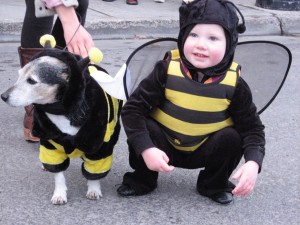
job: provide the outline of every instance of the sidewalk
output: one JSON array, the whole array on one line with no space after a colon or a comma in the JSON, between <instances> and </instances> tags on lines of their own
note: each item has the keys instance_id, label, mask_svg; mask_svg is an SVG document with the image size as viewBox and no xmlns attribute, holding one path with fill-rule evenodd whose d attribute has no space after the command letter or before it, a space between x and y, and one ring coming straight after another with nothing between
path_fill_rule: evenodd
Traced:
<instances>
[{"instance_id":1,"label":"sidewalk","mask_svg":"<svg viewBox=\"0 0 300 225\"><path fill-rule=\"evenodd\" d=\"M161 37L170 36L176 37L178 30L178 9L182 0L168 0L164 3L157 3L152 0L139 0L139 5L127 5L125 0L116 0L113 2L105 2L101 0L90 0L86 26L95 39L120 39ZM287 11L267 10L255 6L256 0L233 0L244 15L247 29L243 35L300 35L300 11ZM11 0L13 1L0 0L0 42L19 41L25 9L25 0Z\"/></svg>"}]
</instances>

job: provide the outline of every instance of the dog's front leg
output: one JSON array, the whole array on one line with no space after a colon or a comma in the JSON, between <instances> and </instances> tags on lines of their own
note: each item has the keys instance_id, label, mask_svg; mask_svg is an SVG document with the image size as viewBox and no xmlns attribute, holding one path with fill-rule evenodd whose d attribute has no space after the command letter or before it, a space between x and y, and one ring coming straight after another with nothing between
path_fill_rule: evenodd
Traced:
<instances>
[{"instance_id":1,"label":"dog's front leg","mask_svg":"<svg viewBox=\"0 0 300 225\"><path fill-rule=\"evenodd\" d=\"M51 200L51 203L55 205L61 205L67 203L67 188L64 175L63 172L58 172L60 173L55 173L55 188L54 193Z\"/></svg>"},{"instance_id":2,"label":"dog's front leg","mask_svg":"<svg viewBox=\"0 0 300 225\"><path fill-rule=\"evenodd\" d=\"M100 182L99 180L88 180L87 183L88 188L86 196L88 199L95 200L96 200L103 196L102 195L101 189Z\"/></svg>"}]
</instances>

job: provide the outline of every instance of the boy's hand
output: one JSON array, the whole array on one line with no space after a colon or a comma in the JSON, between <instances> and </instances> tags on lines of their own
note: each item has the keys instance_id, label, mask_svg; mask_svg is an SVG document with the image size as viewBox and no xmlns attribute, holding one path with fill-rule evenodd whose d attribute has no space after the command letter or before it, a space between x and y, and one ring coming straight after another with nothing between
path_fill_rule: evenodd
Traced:
<instances>
[{"instance_id":1,"label":"boy's hand","mask_svg":"<svg viewBox=\"0 0 300 225\"><path fill-rule=\"evenodd\" d=\"M239 179L238 183L234 190L231 192L235 195L244 196L249 194L254 188L256 181L259 167L257 163L253 161L249 161L246 163L238 169L238 170L232 177L232 179L237 180Z\"/></svg>"},{"instance_id":2,"label":"boy's hand","mask_svg":"<svg viewBox=\"0 0 300 225\"><path fill-rule=\"evenodd\" d=\"M174 166L172 166L168 165L169 159L165 152L164 152L157 148L151 148L144 150L141 154L148 168L149 169L153 171L162 172L169 172L174 170Z\"/></svg>"}]
</instances>

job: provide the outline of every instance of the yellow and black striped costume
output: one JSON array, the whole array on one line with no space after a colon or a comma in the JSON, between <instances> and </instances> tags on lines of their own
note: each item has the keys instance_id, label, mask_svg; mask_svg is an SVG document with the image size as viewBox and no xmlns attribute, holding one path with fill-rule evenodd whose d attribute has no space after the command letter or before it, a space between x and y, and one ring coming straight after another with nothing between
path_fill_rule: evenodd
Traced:
<instances>
[{"instance_id":1,"label":"yellow and black striped costume","mask_svg":"<svg viewBox=\"0 0 300 225\"><path fill-rule=\"evenodd\" d=\"M53 139L41 139L39 157L45 168L51 172L58 172L66 170L68 168L70 159L80 157L83 159L82 170L83 175L88 179L92 180L101 178L107 175L111 168L113 157L113 149L120 131L119 116L122 104L122 101L114 98L103 92L106 100L106 104L102 104L103 106L108 108L107 115L107 119L104 137L102 140L103 142L97 146L93 145L94 149L88 149L92 144L90 143L82 144L86 149L79 149L69 142L64 137L60 137ZM95 121L95 125L99 130L99 138L101 138L101 130ZM37 112L41 115L42 112Z\"/></svg>"},{"instance_id":2,"label":"yellow and black striped costume","mask_svg":"<svg viewBox=\"0 0 300 225\"><path fill-rule=\"evenodd\" d=\"M151 115L156 121L162 125L167 138L176 149L184 151L194 151L206 140L209 135L228 126L232 126L233 122L228 114L228 108L232 99L238 79L240 67L237 63L233 62L229 70L222 79L217 82L206 84L199 83L188 78L181 67L180 59L178 50L174 50L170 52L171 58L169 62L165 94L167 101L162 105L153 111Z\"/></svg>"}]
</instances>

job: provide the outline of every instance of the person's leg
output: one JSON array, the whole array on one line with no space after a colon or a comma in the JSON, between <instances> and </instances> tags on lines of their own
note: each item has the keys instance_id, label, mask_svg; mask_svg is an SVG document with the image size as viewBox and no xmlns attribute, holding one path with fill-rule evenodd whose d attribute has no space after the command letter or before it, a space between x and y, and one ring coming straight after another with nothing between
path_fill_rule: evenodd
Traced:
<instances>
[{"instance_id":1,"label":"person's leg","mask_svg":"<svg viewBox=\"0 0 300 225\"><path fill-rule=\"evenodd\" d=\"M129 144L129 162L130 166L134 169L134 172L128 172L124 174L122 185L118 189L118 193L122 196L144 195L154 190L157 186L158 172L152 171L148 169L142 157L143 156L137 156L133 148ZM154 144L160 149L166 151L166 152L170 159L170 163L171 165L173 160L172 154L172 150L169 142L165 139L161 129L157 123L153 120L149 118L147 121L147 127Z\"/></svg>"},{"instance_id":2,"label":"person's leg","mask_svg":"<svg viewBox=\"0 0 300 225\"><path fill-rule=\"evenodd\" d=\"M20 65L22 69L25 65L29 62L33 55L37 54L43 49L39 42L40 37L43 35L51 32L53 20L53 17L49 17L37 18L35 17L35 13L34 0L26 0L26 12L24 18L23 25L21 33L21 45L18 49L19 56L20 60ZM34 107L31 105L25 107L25 112L23 124L24 128L24 136L25 140L35 142L39 141L39 138L33 136L31 132L32 130L33 117Z\"/></svg>"},{"instance_id":3,"label":"person's leg","mask_svg":"<svg viewBox=\"0 0 300 225\"><path fill-rule=\"evenodd\" d=\"M53 16L47 17L37 18L35 15L35 11L34 0L25 0L26 4L26 9L21 35L21 47L24 48L41 48L41 46L39 42L40 37L45 34L49 34L51 32L52 28L53 20Z\"/></svg>"},{"instance_id":4,"label":"person's leg","mask_svg":"<svg viewBox=\"0 0 300 225\"><path fill-rule=\"evenodd\" d=\"M228 180L231 174L238 164L242 156L241 140L240 136L237 131L232 128L226 128L212 135L201 148L199 152L201 151L201 157L204 153L204 165L205 169L200 171L197 182L197 189L200 194L204 196L210 197L218 195L220 193L230 193L235 186ZM195 153L194 160L198 158Z\"/></svg>"},{"instance_id":5,"label":"person's leg","mask_svg":"<svg viewBox=\"0 0 300 225\"><path fill-rule=\"evenodd\" d=\"M58 17L53 27L52 34L55 38L57 45L58 46L63 48L67 45L66 44L64 37L64 33L61 22ZM84 26L86 18L88 6L89 4L89 0L78 0L79 5L76 9L76 12L80 22L82 26Z\"/></svg>"}]
</instances>

